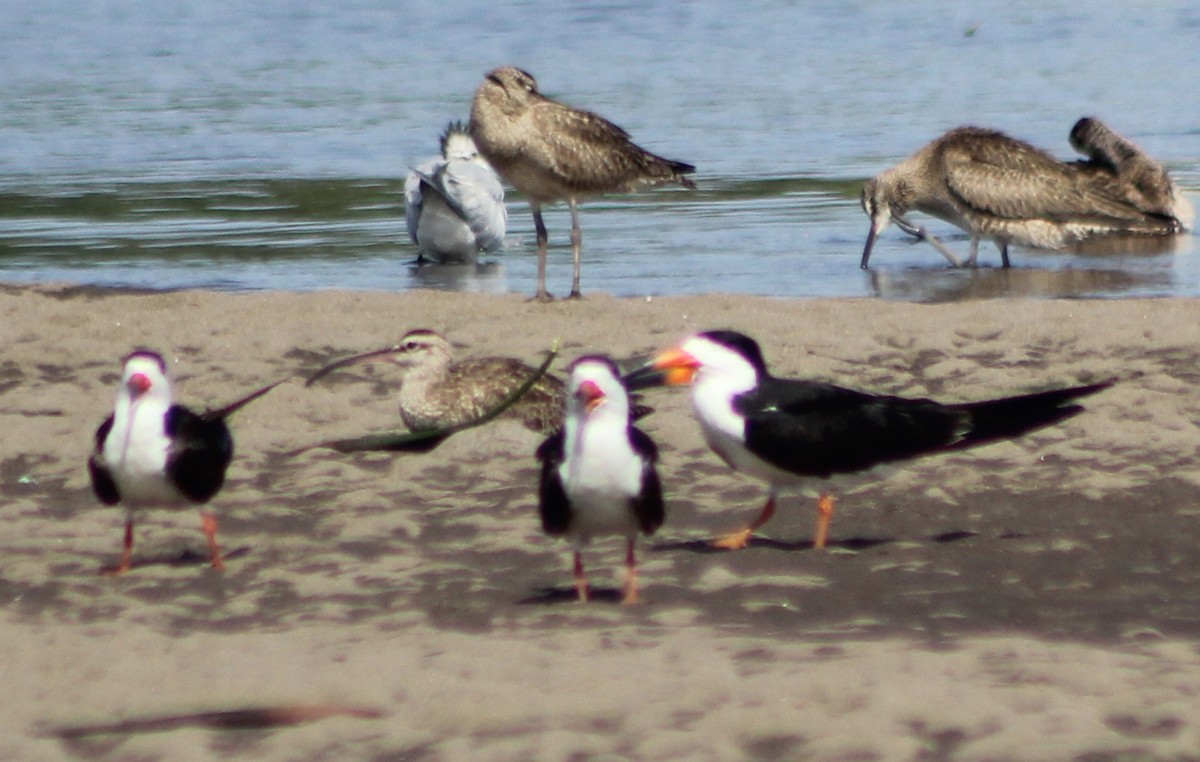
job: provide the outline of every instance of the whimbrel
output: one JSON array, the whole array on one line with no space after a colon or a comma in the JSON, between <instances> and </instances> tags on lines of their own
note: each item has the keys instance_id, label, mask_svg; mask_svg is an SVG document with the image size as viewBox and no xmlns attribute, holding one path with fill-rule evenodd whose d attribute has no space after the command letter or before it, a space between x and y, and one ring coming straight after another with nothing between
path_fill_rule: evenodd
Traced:
<instances>
[{"instance_id":1,"label":"whimbrel","mask_svg":"<svg viewBox=\"0 0 1200 762\"><path fill-rule=\"evenodd\" d=\"M123 504L127 510L123 551L119 565L105 571L116 575L132 569L134 511L144 508L159 507L169 508L209 502L220 490L233 455L233 441L225 420L229 415L280 383L269 385L221 409L198 414L174 402L166 365L160 354L143 350L127 355L113 413L100 425L95 436L95 450L87 462L93 490L100 501L107 505ZM202 527L208 541L212 567L223 570L224 564L216 537L218 522L214 514L201 510Z\"/></svg>"},{"instance_id":2,"label":"whimbrel","mask_svg":"<svg viewBox=\"0 0 1200 762\"><path fill-rule=\"evenodd\" d=\"M1084 118L1071 131L1071 142L1090 159L1066 163L1035 147L997 131L970 126L957 128L938 138L901 163L866 182L861 201L871 223L860 266L866 270L875 239L892 222L909 234L929 241L956 267L962 264L953 252L903 215L914 209L950 222L971 234L969 265L975 265L980 237L992 238L1000 250L1003 267L1009 267L1009 242L1056 250L1092 237L1116 234L1163 236L1189 231L1195 214L1162 167L1096 119Z\"/></svg>"},{"instance_id":3,"label":"whimbrel","mask_svg":"<svg viewBox=\"0 0 1200 762\"><path fill-rule=\"evenodd\" d=\"M408 331L394 346L349 357L326 366L307 379L309 384L339 368L376 359L389 359L405 370L399 393L400 413L404 423L411 431L425 431L459 426L476 420L499 405L535 373L533 368L514 358L492 356L454 361L451 344L441 335L427 328ZM505 417L518 417L526 427L539 433L549 434L561 427L565 394L562 381L547 373L505 413Z\"/></svg>"},{"instance_id":4,"label":"whimbrel","mask_svg":"<svg viewBox=\"0 0 1200 762\"><path fill-rule=\"evenodd\" d=\"M576 592L580 601L589 600L589 588L582 560L582 550L595 536L618 535L626 538L626 577L623 603L635 603L639 597L635 548L637 533L652 535L664 521L665 513L660 482L656 470L657 448L649 437L634 426L630 401L616 365L604 356L583 356L569 366L564 428L540 445L536 454L542 465L539 489L539 508L543 529L550 535L564 535L572 541Z\"/></svg>"},{"instance_id":5,"label":"whimbrel","mask_svg":"<svg viewBox=\"0 0 1200 762\"><path fill-rule=\"evenodd\" d=\"M1059 422L1083 411L1073 400L1107 389L1111 382L965 404L943 404L929 400L876 395L816 382L777 378L769 373L757 342L734 331L711 331L690 336L677 347L661 353L644 369L625 378L631 388L662 383L673 385L692 383L692 404L707 445L732 468L768 483L770 493L758 517L743 529L713 541L715 546L733 549L745 547L753 533L773 516L779 489L811 479L864 471L881 464L1008 439ZM813 544L817 549L825 546L834 500L824 491L818 501L819 517Z\"/></svg>"},{"instance_id":6,"label":"whimbrel","mask_svg":"<svg viewBox=\"0 0 1200 762\"><path fill-rule=\"evenodd\" d=\"M441 155L429 160L411 171L405 183L406 221L411 240L418 245L419 252L443 263L474 261L479 252L497 249L503 244L507 220L503 188L495 172L480 156L467 129L460 122L451 122L441 138Z\"/></svg>"},{"instance_id":7,"label":"whimbrel","mask_svg":"<svg viewBox=\"0 0 1200 762\"><path fill-rule=\"evenodd\" d=\"M692 165L659 157L634 144L625 130L594 113L565 105L543 96L531 74L514 67L500 67L489 72L475 93L471 111L470 130L481 153L512 186L527 196L535 224L538 247L538 299L546 299L545 274L548 239L541 211L544 204L566 200L571 213L574 272L571 297L580 297L580 260L582 236L577 209L582 198L598 194L626 192L667 183L677 183L689 189L696 186L686 175L696 170Z\"/></svg>"}]
</instances>

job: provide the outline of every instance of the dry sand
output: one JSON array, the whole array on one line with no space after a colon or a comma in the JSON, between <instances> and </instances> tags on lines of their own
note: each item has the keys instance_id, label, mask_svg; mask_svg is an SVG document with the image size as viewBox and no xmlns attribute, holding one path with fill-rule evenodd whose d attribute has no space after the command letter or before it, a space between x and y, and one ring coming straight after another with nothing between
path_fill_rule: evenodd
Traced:
<instances>
[{"instance_id":1,"label":"dry sand","mask_svg":"<svg viewBox=\"0 0 1200 762\"><path fill-rule=\"evenodd\" d=\"M991 301L931 306L852 300L781 300L718 296L627 301L593 293L584 301L532 305L521 297L425 293L124 294L51 287L0 289L6 348L0 370L1 603L0 759L636 759L1087 760L1200 758L1200 568L1196 558L1200 338L1195 301ZM539 534L535 510L535 436L506 421L458 435L429 455L282 453L320 440L399 429L387 366L346 371L306 390L299 379L329 359L383 345L415 326L441 330L470 353L515 355L532 361L558 337L564 345L556 370L581 352L644 353L702 328L733 327L757 336L774 370L877 391L960 401L1117 377L1119 385L1089 400L1087 412L1050 431L840 484L830 552L808 548L815 511L808 497L789 496L757 544L739 553L708 553L698 540L748 520L765 496L761 486L729 471L702 445L682 390L653 391L644 428L661 444L668 524L643 550L643 606L615 606L620 542L600 543L586 557L602 599L586 607L572 602L567 548ZM172 362L182 402L213 407L280 376L294 378L232 419L238 453L216 507L230 559L224 575L206 567L196 512L150 512L139 519L134 571L117 579L95 574L118 556L123 515L93 499L84 467L96 425L110 412L121 355L138 346L157 348ZM267 731L202 728L62 739L54 728L196 711L313 703L378 710L379 718L336 717Z\"/></svg>"}]
</instances>

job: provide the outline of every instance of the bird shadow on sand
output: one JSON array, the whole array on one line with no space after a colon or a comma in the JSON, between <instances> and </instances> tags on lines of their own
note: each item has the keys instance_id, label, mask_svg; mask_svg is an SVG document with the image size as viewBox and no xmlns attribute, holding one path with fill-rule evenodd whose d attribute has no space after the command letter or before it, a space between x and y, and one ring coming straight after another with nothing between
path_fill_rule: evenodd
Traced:
<instances>
[{"instance_id":1,"label":"bird shadow on sand","mask_svg":"<svg viewBox=\"0 0 1200 762\"><path fill-rule=\"evenodd\" d=\"M862 551L911 539L902 537L853 537L842 539L834 539L827 542L826 549L841 549L853 551ZM730 549L714 546L711 540L703 539L654 544L648 549L652 552L685 551L702 554L714 554L730 552ZM754 536L749 539L747 548L762 548L790 552L814 550L814 543L810 540L789 541L765 537ZM947 544L978 536L976 532L965 530L955 530L937 534L917 541Z\"/></svg>"},{"instance_id":2,"label":"bird shadow on sand","mask_svg":"<svg viewBox=\"0 0 1200 762\"><path fill-rule=\"evenodd\" d=\"M129 571L156 566L181 567L203 565L209 565L212 559L207 549L201 551L190 548L185 548L171 553L135 558ZM222 558L227 561L240 559L248 555L251 551L250 546L243 546L223 553ZM97 571L102 574L109 572L115 567L106 564Z\"/></svg>"},{"instance_id":3,"label":"bird shadow on sand","mask_svg":"<svg viewBox=\"0 0 1200 762\"><path fill-rule=\"evenodd\" d=\"M535 594L517 601L517 605L548 605L572 603L579 602L575 587L570 587L549 587L536 589ZM623 599L623 591L614 587L591 587L589 591L589 603L621 604Z\"/></svg>"}]
</instances>

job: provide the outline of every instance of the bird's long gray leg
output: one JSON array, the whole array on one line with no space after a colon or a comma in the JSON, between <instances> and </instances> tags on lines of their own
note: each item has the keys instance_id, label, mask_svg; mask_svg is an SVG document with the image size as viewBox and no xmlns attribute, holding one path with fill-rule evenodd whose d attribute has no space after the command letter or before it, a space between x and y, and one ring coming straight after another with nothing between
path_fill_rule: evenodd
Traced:
<instances>
[{"instance_id":1,"label":"bird's long gray leg","mask_svg":"<svg viewBox=\"0 0 1200 762\"><path fill-rule=\"evenodd\" d=\"M932 246L948 260L952 267L961 268L962 264L961 260L947 247L943 243L924 228L914 225L907 220L900 217L894 217L893 221L902 230L908 234L927 242Z\"/></svg>"},{"instance_id":2,"label":"bird's long gray leg","mask_svg":"<svg viewBox=\"0 0 1200 762\"><path fill-rule=\"evenodd\" d=\"M538 254L538 282L537 291L534 298L541 301L546 301L552 298L546 290L546 264L548 245L548 234L542 216L540 203L529 201L535 225Z\"/></svg>"},{"instance_id":3,"label":"bird's long gray leg","mask_svg":"<svg viewBox=\"0 0 1200 762\"><path fill-rule=\"evenodd\" d=\"M972 236L970 244L969 257L967 263L970 267L977 267L977 259L979 243L979 236Z\"/></svg>"},{"instance_id":4,"label":"bird's long gray leg","mask_svg":"<svg viewBox=\"0 0 1200 762\"><path fill-rule=\"evenodd\" d=\"M572 288L569 298L581 298L580 282L582 234L579 219L577 201L572 197L568 202L572 223L571 238L573 253L573 277Z\"/></svg>"},{"instance_id":5,"label":"bird's long gray leg","mask_svg":"<svg viewBox=\"0 0 1200 762\"><path fill-rule=\"evenodd\" d=\"M923 228L917 228L919 238L926 241L931 245L948 260L952 267L959 268L963 266L962 261L947 247L938 239Z\"/></svg>"},{"instance_id":6,"label":"bird's long gray leg","mask_svg":"<svg viewBox=\"0 0 1200 762\"><path fill-rule=\"evenodd\" d=\"M1008 253L1008 244L1007 240L999 240L997 242L1000 250L1003 268L1010 268L1010 263Z\"/></svg>"}]
</instances>

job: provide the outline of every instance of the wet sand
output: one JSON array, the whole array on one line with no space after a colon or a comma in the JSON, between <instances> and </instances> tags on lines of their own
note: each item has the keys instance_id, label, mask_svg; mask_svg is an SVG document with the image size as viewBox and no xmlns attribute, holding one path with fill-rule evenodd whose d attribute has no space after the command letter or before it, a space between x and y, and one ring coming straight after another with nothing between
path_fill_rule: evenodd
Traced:
<instances>
[{"instance_id":1,"label":"wet sand","mask_svg":"<svg viewBox=\"0 0 1200 762\"><path fill-rule=\"evenodd\" d=\"M6 646L0 757L14 759L570 759L1182 759L1200 750L1196 533L1200 464L1196 459L1200 334L1195 301L991 301L923 306L866 300L791 300L719 296L626 300L593 293L582 301L533 305L522 297L432 293L117 293L66 287L0 289L7 342L0 374L0 507L0 634ZM567 546L540 535L535 506L537 437L509 421L462 433L427 455L284 453L323 440L399 429L392 371L383 365L341 372L306 390L302 378L330 359L384 345L417 326L441 330L467 354L508 354L534 362L557 338L563 346L555 371L581 353L642 354L703 328L733 327L758 337L773 371L882 392L964 401L1117 377L1118 386L1088 400L1085 414L1021 440L930 459L832 485L839 499L829 552L812 551L813 501L791 494L751 548L737 553L709 553L702 539L750 519L766 494L760 485L729 471L701 442L683 390L655 390L646 396L657 411L642 424L661 447L669 521L643 549L643 605L618 606L620 542L599 543L585 556L600 598L586 607L572 602ZM232 419L239 453L215 502L229 559L224 575L206 567L196 511L152 511L139 517L134 571L117 579L95 574L119 555L123 512L97 505L84 468L95 428L110 411L122 354L141 345L168 356L184 404L212 408L282 376L292 379ZM224 709L311 705L372 710L378 717L336 716L286 727L232 730L190 725L157 732L62 737L55 728Z\"/></svg>"}]
</instances>

